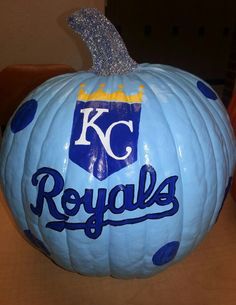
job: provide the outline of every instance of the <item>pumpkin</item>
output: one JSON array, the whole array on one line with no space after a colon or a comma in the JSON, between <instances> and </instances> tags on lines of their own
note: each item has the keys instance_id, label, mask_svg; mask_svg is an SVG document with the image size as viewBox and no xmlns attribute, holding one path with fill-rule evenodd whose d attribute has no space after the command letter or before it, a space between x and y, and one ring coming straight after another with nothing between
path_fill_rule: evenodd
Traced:
<instances>
[{"instance_id":1,"label":"pumpkin","mask_svg":"<svg viewBox=\"0 0 236 305\"><path fill-rule=\"evenodd\" d=\"M138 64L130 58L122 40L112 24L96 9L82 9L69 16L68 23L87 43L93 57L93 68L89 71L65 74L50 79L29 94L13 115L5 132L1 149L1 182L8 203L19 226L29 240L45 254L65 269L87 275L105 276L110 275L121 278L148 277L161 271L182 258L197 246L216 221L229 187L235 162L235 142L227 114L218 96L209 85L197 77L174 67L156 64Z\"/></svg>"}]
</instances>

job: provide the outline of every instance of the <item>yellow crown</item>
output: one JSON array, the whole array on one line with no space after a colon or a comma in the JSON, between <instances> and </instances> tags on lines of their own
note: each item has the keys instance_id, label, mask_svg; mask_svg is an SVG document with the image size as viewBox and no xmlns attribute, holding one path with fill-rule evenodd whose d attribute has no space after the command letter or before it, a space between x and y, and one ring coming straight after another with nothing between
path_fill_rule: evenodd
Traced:
<instances>
[{"instance_id":1,"label":"yellow crown","mask_svg":"<svg viewBox=\"0 0 236 305\"><path fill-rule=\"evenodd\" d=\"M83 84L80 84L80 88L77 97L78 100L83 101L115 101L120 102L137 103L141 103L143 98L143 90L144 86L142 85L139 86L139 90L136 94L126 95L122 90L124 86L122 85L118 85L118 90L111 93L106 93L103 89L105 86L105 84L100 84L98 90L94 92L90 93L85 92L84 87L87 85Z\"/></svg>"}]
</instances>

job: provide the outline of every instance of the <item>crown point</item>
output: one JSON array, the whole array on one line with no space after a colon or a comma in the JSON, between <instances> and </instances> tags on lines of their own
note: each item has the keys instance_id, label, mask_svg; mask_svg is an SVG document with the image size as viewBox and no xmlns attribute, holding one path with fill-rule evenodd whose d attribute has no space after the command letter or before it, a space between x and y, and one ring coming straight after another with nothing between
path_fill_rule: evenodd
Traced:
<instances>
[{"instance_id":1,"label":"crown point","mask_svg":"<svg viewBox=\"0 0 236 305\"><path fill-rule=\"evenodd\" d=\"M118 90L110 93L104 91L103 88L107 85L104 83L100 84L98 89L95 91L90 93L84 92L86 91L82 88L86 85L82 83L80 85L80 89L78 93L78 100L85 101L102 101L100 100L107 101L111 101L135 103L140 103L142 102L143 92L144 91L140 90L144 88L143 84L139 86L139 92L138 92L134 94L128 95L123 92L124 85L122 84L118 84Z\"/></svg>"}]
</instances>

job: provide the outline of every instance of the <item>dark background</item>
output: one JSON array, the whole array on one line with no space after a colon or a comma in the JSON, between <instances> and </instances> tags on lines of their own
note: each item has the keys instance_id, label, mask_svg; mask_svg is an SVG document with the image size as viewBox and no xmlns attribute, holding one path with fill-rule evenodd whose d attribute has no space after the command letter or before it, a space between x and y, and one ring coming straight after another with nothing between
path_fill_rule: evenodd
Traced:
<instances>
[{"instance_id":1,"label":"dark background","mask_svg":"<svg viewBox=\"0 0 236 305\"><path fill-rule=\"evenodd\" d=\"M106 6L106 15L116 27L122 36L132 57L139 63L145 62L172 65L188 71L201 77L213 86L221 96L226 106L228 104L233 88L235 77L235 68L236 64L235 47L233 47L233 38L235 31L236 9L236 1L229 0L225 1L215 1L211 0L203 1L190 0L178 1L162 1L146 0L141 2L133 0L108 0Z\"/></svg>"}]
</instances>

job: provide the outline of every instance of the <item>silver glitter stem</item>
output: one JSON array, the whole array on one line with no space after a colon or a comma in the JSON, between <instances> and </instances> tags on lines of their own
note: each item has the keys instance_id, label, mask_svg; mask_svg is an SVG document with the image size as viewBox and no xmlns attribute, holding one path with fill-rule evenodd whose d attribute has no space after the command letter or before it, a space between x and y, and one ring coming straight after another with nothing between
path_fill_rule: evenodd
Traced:
<instances>
[{"instance_id":1,"label":"silver glitter stem","mask_svg":"<svg viewBox=\"0 0 236 305\"><path fill-rule=\"evenodd\" d=\"M68 19L68 24L74 31L80 35L87 45L91 53L93 62L92 70L96 73L100 75L124 74L132 71L136 68L137 64L129 55L124 43L118 32L111 22L101 13L96 8L87 8L74 12Z\"/></svg>"}]
</instances>

